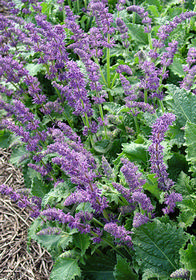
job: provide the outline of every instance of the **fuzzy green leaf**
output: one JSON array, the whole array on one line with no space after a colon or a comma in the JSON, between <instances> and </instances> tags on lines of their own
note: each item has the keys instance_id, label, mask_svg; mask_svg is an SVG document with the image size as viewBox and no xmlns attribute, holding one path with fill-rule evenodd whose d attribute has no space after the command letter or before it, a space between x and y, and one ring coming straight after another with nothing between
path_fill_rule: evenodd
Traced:
<instances>
[{"instance_id":1,"label":"fuzzy green leaf","mask_svg":"<svg viewBox=\"0 0 196 280\"><path fill-rule=\"evenodd\" d=\"M83 272L87 279L94 280L114 280L113 271L114 271L115 261L112 254L110 256L106 255L100 256L94 256L96 255L91 256L87 259L85 267L83 268Z\"/></svg>"},{"instance_id":2,"label":"fuzzy green leaf","mask_svg":"<svg viewBox=\"0 0 196 280\"><path fill-rule=\"evenodd\" d=\"M133 271L130 265L127 261L127 260L119 256L117 258L117 263L115 267L114 274L114 276L115 280L137 280L138 278L138 277Z\"/></svg>"},{"instance_id":3,"label":"fuzzy green leaf","mask_svg":"<svg viewBox=\"0 0 196 280\"><path fill-rule=\"evenodd\" d=\"M146 163L148 158L148 154L147 150L148 146L149 145L139 144L133 142L129 144L128 143L124 144L122 144L123 148L123 152L128 156L130 160L135 161L142 162Z\"/></svg>"},{"instance_id":4,"label":"fuzzy green leaf","mask_svg":"<svg viewBox=\"0 0 196 280\"><path fill-rule=\"evenodd\" d=\"M187 155L186 157L189 163L193 164L192 165L190 169L190 171L194 172L195 174L196 170L196 124L188 122L187 123L185 127L185 140L186 138L185 144L187 147L186 151Z\"/></svg>"},{"instance_id":5,"label":"fuzzy green leaf","mask_svg":"<svg viewBox=\"0 0 196 280\"><path fill-rule=\"evenodd\" d=\"M180 259L183 264L184 264L185 268L191 272L191 280L195 280L196 278L196 241L195 239L191 241L191 244L188 244L188 246L186 250L181 249L180 252Z\"/></svg>"},{"instance_id":6,"label":"fuzzy green leaf","mask_svg":"<svg viewBox=\"0 0 196 280\"><path fill-rule=\"evenodd\" d=\"M188 92L184 89L182 89L174 85L170 84L171 85L167 85L168 91L170 95L171 97L172 95L172 101L170 102L173 112L176 116L177 117L177 121L181 127L185 126L185 125L187 121L189 122L196 123L196 95L195 95L190 92Z\"/></svg>"},{"instance_id":7,"label":"fuzzy green leaf","mask_svg":"<svg viewBox=\"0 0 196 280\"><path fill-rule=\"evenodd\" d=\"M43 197L42 202L42 207L44 207L48 204L52 206L54 204L59 203L63 200L68 196L70 192L69 191L69 184L66 182L62 182L64 183L60 183L55 187L57 188L52 189Z\"/></svg>"},{"instance_id":8,"label":"fuzzy green leaf","mask_svg":"<svg viewBox=\"0 0 196 280\"><path fill-rule=\"evenodd\" d=\"M42 198L47 194L49 190L48 185L43 183L43 180L39 179L38 177L34 177L32 180L31 187L31 191L32 195Z\"/></svg>"},{"instance_id":9,"label":"fuzzy green leaf","mask_svg":"<svg viewBox=\"0 0 196 280\"><path fill-rule=\"evenodd\" d=\"M90 244L90 237L88 235L79 233L80 234L75 234L74 237L74 242L75 246L81 250L81 255L83 256L88 248Z\"/></svg>"},{"instance_id":10,"label":"fuzzy green leaf","mask_svg":"<svg viewBox=\"0 0 196 280\"><path fill-rule=\"evenodd\" d=\"M137 24L128 23L127 25L129 29L129 31L132 37L137 43L145 45L148 44L148 37L147 33L144 32L144 27L138 24L136 25Z\"/></svg>"},{"instance_id":11,"label":"fuzzy green leaf","mask_svg":"<svg viewBox=\"0 0 196 280\"><path fill-rule=\"evenodd\" d=\"M153 195L159 200L160 199L161 191L158 187L158 178L155 177L155 174L148 174L147 177L148 178L147 182L143 185L143 189L148 191Z\"/></svg>"},{"instance_id":12,"label":"fuzzy green leaf","mask_svg":"<svg viewBox=\"0 0 196 280\"><path fill-rule=\"evenodd\" d=\"M179 250L188 239L185 235L182 229L179 229L169 224L164 224L158 221L154 221L154 222L143 225L139 227L134 230L133 241L135 251L136 255L136 259L144 273L144 279L147 279L156 275L160 279L168 279L169 275L175 270L179 268Z\"/></svg>"},{"instance_id":13,"label":"fuzzy green leaf","mask_svg":"<svg viewBox=\"0 0 196 280\"><path fill-rule=\"evenodd\" d=\"M185 76L185 72L184 72L182 63L180 59L176 58L174 58L173 62L170 66L171 71L176 75L180 76L178 77L183 77Z\"/></svg>"},{"instance_id":14,"label":"fuzzy green leaf","mask_svg":"<svg viewBox=\"0 0 196 280\"><path fill-rule=\"evenodd\" d=\"M1 130L0 133L0 147L3 148L8 148L10 144L11 138L10 132L9 132L5 130Z\"/></svg>"},{"instance_id":15,"label":"fuzzy green leaf","mask_svg":"<svg viewBox=\"0 0 196 280\"><path fill-rule=\"evenodd\" d=\"M59 258L55 263L52 271L50 277L51 280L71 280L75 279L76 276L80 276L81 274L80 269L78 265L76 260L69 258Z\"/></svg>"}]
</instances>

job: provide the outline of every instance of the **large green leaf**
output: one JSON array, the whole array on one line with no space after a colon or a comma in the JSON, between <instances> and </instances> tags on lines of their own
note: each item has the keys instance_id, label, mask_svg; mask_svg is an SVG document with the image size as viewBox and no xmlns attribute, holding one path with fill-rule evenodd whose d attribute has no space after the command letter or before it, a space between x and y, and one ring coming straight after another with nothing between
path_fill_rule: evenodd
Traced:
<instances>
[{"instance_id":1,"label":"large green leaf","mask_svg":"<svg viewBox=\"0 0 196 280\"><path fill-rule=\"evenodd\" d=\"M180 252L180 259L183 264L184 264L185 268L191 272L191 280L195 280L196 278L196 242L195 238L194 238L191 243L192 244L188 244L188 246L186 250L181 249Z\"/></svg>"},{"instance_id":2,"label":"large green leaf","mask_svg":"<svg viewBox=\"0 0 196 280\"><path fill-rule=\"evenodd\" d=\"M32 195L42 198L49 192L49 190L48 185L43 182L44 181L38 178L39 177L35 177L32 179L31 186L31 191Z\"/></svg>"},{"instance_id":3,"label":"large green leaf","mask_svg":"<svg viewBox=\"0 0 196 280\"><path fill-rule=\"evenodd\" d=\"M142 279L148 279L156 276L160 279L168 280L170 274L174 271L179 268L179 251L183 246L188 239L188 237L184 234L183 230L169 224L164 224L158 221L154 221L154 222L143 225L139 227L134 230L133 238L133 242L136 255L136 259L141 269L144 273Z\"/></svg>"},{"instance_id":4,"label":"large green leaf","mask_svg":"<svg viewBox=\"0 0 196 280\"><path fill-rule=\"evenodd\" d=\"M185 144L187 147L186 151L187 155L186 157L189 163L193 164L192 165L190 169L190 171L194 172L195 174L196 170L196 124L188 122L187 123L185 127L185 140L186 138Z\"/></svg>"},{"instance_id":5,"label":"large green leaf","mask_svg":"<svg viewBox=\"0 0 196 280\"><path fill-rule=\"evenodd\" d=\"M191 92L187 92L187 90L183 89L171 84L170 83L167 87L169 94L172 98L173 99L169 102L172 108L173 113L177 116L177 121L181 127L185 126L185 125L187 121L189 122L196 123L196 95L192 94Z\"/></svg>"},{"instance_id":6,"label":"large green leaf","mask_svg":"<svg viewBox=\"0 0 196 280\"><path fill-rule=\"evenodd\" d=\"M138 277L135 272L134 273L130 265L125 258L118 256L117 259L117 263L115 267L114 274L115 280L137 280L138 278Z\"/></svg>"},{"instance_id":7,"label":"large green leaf","mask_svg":"<svg viewBox=\"0 0 196 280\"><path fill-rule=\"evenodd\" d=\"M133 39L137 41L137 43L145 45L148 44L148 37L147 33L144 32L144 27L142 25L129 23L130 24L127 24L129 31Z\"/></svg>"},{"instance_id":8,"label":"large green leaf","mask_svg":"<svg viewBox=\"0 0 196 280\"><path fill-rule=\"evenodd\" d=\"M75 259L67 258L59 258L55 263L52 271L50 277L51 280L71 280L75 279L76 276L80 276L81 274L80 269Z\"/></svg>"},{"instance_id":9,"label":"large green leaf","mask_svg":"<svg viewBox=\"0 0 196 280\"><path fill-rule=\"evenodd\" d=\"M90 244L90 237L88 235L79 233L77 234L75 234L74 237L74 242L75 246L81 250L81 255L84 255Z\"/></svg>"},{"instance_id":10,"label":"large green leaf","mask_svg":"<svg viewBox=\"0 0 196 280\"><path fill-rule=\"evenodd\" d=\"M94 280L114 280L113 271L114 271L115 261L112 254L111 255L111 256L106 255L100 256L96 256L94 255L89 257L86 262L86 266L83 269L83 273L85 277L85 279Z\"/></svg>"},{"instance_id":11,"label":"large green leaf","mask_svg":"<svg viewBox=\"0 0 196 280\"><path fill-rule=\"evenodd\" d=\"M148 153L147 151L148 145L142 144L138 144L133 142L129 144L128 143L124 144L122 144L123 148L123 152L128 156L131 161L135 161L142 162L146 163L148 158Z\"/></svg>"},{"instance_id":12,"label":"large green leaf","mask_svg":"<svg viewBox=\"0 0 196 280\"><path fill-rule=\"evenodd\" d=\"M170 65L170 68L174 74L180 76L178 77L183 77L185 76L185 72L184 72L182 63L180 59L176 58L172 61L174 62Z\"/></svg>"}]
</instances>

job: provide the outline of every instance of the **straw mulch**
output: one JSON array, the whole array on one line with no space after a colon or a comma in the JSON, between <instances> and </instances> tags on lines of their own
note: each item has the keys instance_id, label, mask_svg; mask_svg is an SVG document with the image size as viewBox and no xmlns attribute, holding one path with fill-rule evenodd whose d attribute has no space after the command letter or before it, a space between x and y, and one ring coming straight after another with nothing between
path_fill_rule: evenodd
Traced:
<instances>
[{"instance_id":1,"label":"straw mulch","mask_svg":"<svg viewBox=\"0 0 196 280\"><path fill-rule=\"evenodd\" d=\"M32 221L32 219L28 216L28 212L24 209L19 208L15 203L10 201L9 197L0 195L0 280L47 280L51 271L53 263L51 257L47 251L39 246L36 242L32 241L28 249L27 247L27 230ZM17 191L24 190L24 183L22 175L19 169L18 169L9 163L10 150L2 149L0 147L0 184L5 184L12 187Z\"/></svg>"}]
</instances>

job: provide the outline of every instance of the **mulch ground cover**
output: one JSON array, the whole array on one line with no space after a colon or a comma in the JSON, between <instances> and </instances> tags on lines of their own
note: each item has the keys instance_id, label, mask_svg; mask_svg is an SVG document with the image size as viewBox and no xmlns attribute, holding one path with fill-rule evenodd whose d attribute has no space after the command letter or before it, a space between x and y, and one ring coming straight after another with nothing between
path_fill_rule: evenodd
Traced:
<instances>
[{"instance_id":1,"label":"mulch ground cover","mask_svg":"<svg viewBox=\"0 0 196 280\"><path fill-rule=\"evenodd\" d=\"M7 197L0 195L0 280L47 280L51 271L53 263L51 257L48 252L39 246L36 242L32 241L28 248L27 244L27 230L32 221L26 210L19 207ZM0 149L0 184L5 184L14 188L15 190L24 192L25 191L23 179L21 171L11 164L9 163L9 159L11 152L9 149Z\"/></svg>"}]
</instances>

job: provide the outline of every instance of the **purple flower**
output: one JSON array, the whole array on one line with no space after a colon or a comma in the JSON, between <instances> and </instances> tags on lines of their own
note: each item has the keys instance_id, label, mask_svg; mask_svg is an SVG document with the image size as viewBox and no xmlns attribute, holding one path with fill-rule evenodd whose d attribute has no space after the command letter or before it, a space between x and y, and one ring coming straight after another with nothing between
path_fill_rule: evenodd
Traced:
<instances>
[{"instance_id":1,"label":"purple flower","mask_svg":"<svg viewBox=\"0 0 196 280\"><path fill-rule=\"evenodd\" d=\"M132 75L132 71L130 67L128 65L124 65L122 64L118 66L116 70L117 73L121 73L124 72L128 74L128 75Z\"/></svg>"},{"instance_id":2,"label":"purple flower","mask_svg":"<svg viewBox=\"0 0 196 280\"><path fill-rule=\"evenodd\" d=\"M134 192L136 190L141 190L143 185L145 182L145 180L140 178L142 174L138 172L138 167L136 166L131 162L127 159L123 158L121 158L121 163L122 161L123 165L121 169L121 171L123 174L128 184L131 191L132 192Z\"/></svg>"},{"instance_id":3,"label":"purple flower","mask_svg":"<svg viewBox=\"0 0 196 280\"><path fill-rule=\"evenodd\" d=\"M175 115L174 115L170 113L165 113L163 116L159 117L153 125L152 128L152 135L150 139L153 143L150 145L148 150L150 154L151 169L152 173L155 173L158 178L159 188L163 190L168 190L175 183L170 179L168 177L168 173L167 173L165 164L163 162L163 148L164 147L159 144L164 140L165 134L169 127L175 119Z\"/></svg>"},{"instance_id":4,"label":"purple flower","mask_svg":"<svg viewBox=\"0 0 196 280\"><path fill-rule=\"evenodd\" d=\"M112 235L118 240L119 240L120 244L126 245L131 248L132 248L132 239L130 235L128 235L132 233L124 228L124 226L119 226L115 223L112 222L110 223L105 224L104 229L106 231Z\"/></svg>"},{"instance_id":5,"label":"purple flower","mask_svg":"<svg viewBox=\"0 0 196 280\"><path fill-rule=\"evenodd\" d=\"M150 198L147 197L147 195L139 191L135 191L137 192L133 192L132 197L133 201L139 203L141 207L143 210L148 212L148 213L153 211L154 208L152 204L151 203Z\"/></svg>"},{"instance_id":6,"label":"purple flower","mask_svg":"<svg viewBox=\"0 0 196 280\"><path fill-rule=\"evenodd\" d=\"M136 213L135 214L133 220L133 227L137 228L138 227L142 225L143 224L147 223L149 220L149 218L144 214L142 214L138 212Z\"/></svg>"},{"instance_id":7,"label":"purple flower","mask_svg":"<svg viewBox=\"0 0 196 280\"><path fill-rule=\"evenodd\" d=\"M183 199L181 194L179 193L178 193L173 192L169 194L165 194L165 197L164 202L167 206L167 207L162 209L162 210L164 214L168 214L175 211L174 210L174 209L176 205L176 202L182 201L182 199Z\"/></svg>"},{"instance_id":8,"label":"purple flower","mask_svg":"<svg viewBox=\"0 0 196 280\"><path fill-rule=\"evenodd\" d=\"M183 21L192 17L196 15L196 13L192 11L188 11L184 13L183 13L179 16L175 16L172 21L171 21L165 25L162 25L159 29L157 35L160 39L160 40L164 41L169 35L177 26L179 24Z\"/></svg>"},{"instance_id":9,"label":"purple flower","mask_svg":"<svg viewBox=\"0 0 196 280\"><path fill-rule=\"evenodd\" d=\"M148 17L148 12L145 12L144 8L136 5L131 5L133 6L129 6L127 9L128 12L136 12L142 19L142 23L147 25L145 26L144 30L147 34L148 33L151 31L151 23L152 19Z\"/></svg>"},{"instance_id":10,"label":"purple flower","mask_svg":"<svg viewBox=\"0 0 196 280\"><path fill-rule=\"evenodd\" d=\"M60 235L61 231L61 229L56 227L49 227L45 228L36 233L38 235Z\"/></svg>"}]
</instances>

